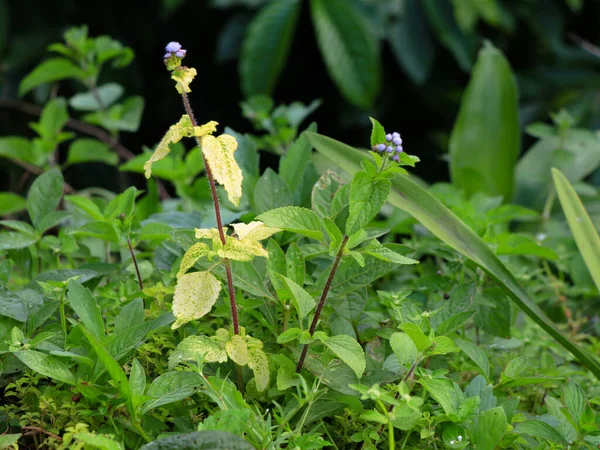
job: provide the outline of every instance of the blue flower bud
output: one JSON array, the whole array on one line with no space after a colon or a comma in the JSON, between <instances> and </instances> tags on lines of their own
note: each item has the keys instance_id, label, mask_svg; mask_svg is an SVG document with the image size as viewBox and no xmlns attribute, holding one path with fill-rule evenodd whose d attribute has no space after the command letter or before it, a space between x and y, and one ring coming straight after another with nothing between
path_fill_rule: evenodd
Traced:
<instances>
[{"instance_id":1,"label":"blue flower bud","mask_svg":"<svg viewBox=\"0 0 600 450\"><path fill-rule=\"evenodd\" d=\"M387 134L385 137L386 141L391 142L393 137L392 136L391 134Z\"/></svg>"},{"instance_id":2,"label":"blue flower bud","mask_svg":"<svg viewBox=\"0 0 600 450\"><path fill-rule=\"evenodd\" d=\"M394 147L390 146L388 146L386 150L388 153L392 153L394 151Z\"/></svg>"},{"instance_id":3,"label":"blue flower bud","mask_svg":"<svg viewBox=\"0 0 600 450\"><path fill-rule=\"evenodd\" d=\"M402 140L400 137L394 137L393 139L393 143L396 145L401 145L403 141Z\"/></svg>"},{"instance_id":4,"label":"blue flower bud","mask_svg":"<svg viewBox=\"0 0 600 450\"><path fill-rule=\"evenodd\" d=\"M400 138L400 134L397 132L393 132L392 134L392 138Z\"/></svg>"},{"instance_id":5,"label":"blue flower bud","mask_svg":"<svg viewBox=\"0 0 600 450\"><path fill-rule=\"evenodd\" d=\"M400 158L398 154L395 154L392 158L393 160L398 162Z\"/></svg>"},{"instance_id":6,"label":"blue flower bud","mask_svg":"<svg viewBox=\"0 0 600 450\"><path fill-rule=\"evenodd\" d=\"M171 57L171 53L167 52L163 57L163 59L167 59Z\"/></svg>"},{"instance_id":7,"label":"blue flower bud","mask_svg":"<svg viewBox=\"0 0 600 450\"><path fill-rule=\"evenodd\" d=\"M179 51L182 47L180 43L173 41L167 44L165 48L166 52L174 53Z\"/></svg>"},{"instance_id":8,"label":"blue flower bud","mask_svg":"<svg viewBox=\"0 0 600 450\"><path fill-rule=\"evenodd\" d=\"M378 151L384 151L386 149L386 145L384 144L378 144L376 148L377 148Z\"/></svg>"},{"instance_id":9,"label":"blue flower bud","mask_svg":"<svg viewBox=\"0 0 600 450\"><path fill-rule=\"evenodd\" d=\"M397 145L399 146L396 146L396 152L398 153L402 153L403 151L403 147L401 145Z\"/></svg>"}]
</instances>

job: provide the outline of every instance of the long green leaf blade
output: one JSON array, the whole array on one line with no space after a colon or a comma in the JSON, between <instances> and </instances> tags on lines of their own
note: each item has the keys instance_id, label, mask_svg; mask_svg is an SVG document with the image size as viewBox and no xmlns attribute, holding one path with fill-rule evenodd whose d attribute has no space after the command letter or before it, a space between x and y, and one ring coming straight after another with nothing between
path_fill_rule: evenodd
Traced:
<instances>
[{"instance_id":1,"label":"long green leaf blade","mask_svg":"<svg viewBox=\"0 0 600 450\"><path fill-rule=\"evenodd\" d=\"M476 263L498 282L498 283L519 307L566 349L571 353L600 380L600 364L594 356L561 334L554 324L543 312L520 285L513 275L496 256L486 243L437 199L406 176L397 176L392 182L393 188L387 201L410 214L437 237ZM348 173L353 174L360 170L360 162L366 154L340 142L322 135L307 132L306 136L316 149Z\"/></svg>"},{"instance_id":2,"label":"long green leaf blade","mask_svg":"<svg viewBox=\"0 0 600 450\"><path fill-rule=\"evenodd\" d=\"M293 35L298 19L301 3L297 0L276 0L269 3L259 12L250 25L244 41L240 63L240 70L243 91L248 96L259 94L271 94L276 84L278 78L285 65L291 44Z\"/></svg>"},{"instance_id":3,"label":"long green leaf blade","mask_svg":"<svg viewBox=\"0 0 600 450\"><path fill-rule=\"evenodd\" d=\"M557 193L563 210L580 252L582 256L598 290L600 290L600 237L578 195L566 177L558 169L552 168L552 174Z\"/></svg>"}]
</instances>

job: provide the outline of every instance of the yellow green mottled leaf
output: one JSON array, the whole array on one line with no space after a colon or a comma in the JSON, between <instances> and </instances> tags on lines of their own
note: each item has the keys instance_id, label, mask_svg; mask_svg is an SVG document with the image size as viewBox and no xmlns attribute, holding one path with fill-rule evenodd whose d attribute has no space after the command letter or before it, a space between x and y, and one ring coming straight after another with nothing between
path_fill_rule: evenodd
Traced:
<instances>
[{"instance_id":1,"label":"yellow green mottled leaf","mask_svg":"<svg viewBox=\"0 0 600 450\"><path fill-rule=\"evenodd\" d=\"M198 126L194 127L194 136L201 138L207 135L211 134L215 132L217 128L218 122L214 121L211 121L201 126Z\"/></svg>"},{"instance_id":2,"label":"yellow green mottled leaf","mask_svg":"<svg viewBox=\"0 0 600 450\"><path fill-rule=\"evenodd\" d=\"M263 223L259 221L254 221L247 224L241 223L237 223L232 225L236 234L240 240L250 239L255 240L262 240L267 238L280 231L282 229L267 226Z\"/></svg>"},{"instance_id":3,"label":"yellow green mottled leaf","mask_svg":"<svg viewBox=\"0 0 600 450\"><path fill-rule=\"evenodd\" d=\"M252 240L241 240L241 241L229 236L227 238L226 245L216 251L217 255L222 258L226 258L237 261L251 261L255 256L268 257L268 253L261 245L258 241Z\"/></svg>"},{"instance_id":4,"label":"yellow green mottled leaf","mask_svg":"<svg viewBox=\"0 0 600 450\"><path fill-rule=\"evenodd\" d=\"M170 150L169 145L177 143L184 137L194 136L194 129L190 117L187 115L183 115L177 123L171 126L157 147L150 159L144 164L145 176L148 179L151 175L151 168L153 163L163 159L169 154Z\"/></svg>"},{"instance_id":5,"label":"yellow green mottled leaf","mask_svg":"<svg viewBox=\"0 0 600 450\"><path fill-rule=\"evenodd\" d=\"M254 373L257 391L261 392L267 389L269 382L269 365L267 355L259 348L253 347L249 349L249 361L248 365L253 372Z\"/></svg>"},{"instance_id":6,"label":"yellow green mottled leaf","mask_svg":"<svg viewBox=\"0 0 600 450\"><path fill-rule=\"evenodd\" d=\"M227 362L227 354L225 350L217 341L207 336L190 336L182 340L169 357L169 367L175 367L180 361L189 360L195 360L201 357L206 362Z\"/></svg>"},{"instance_id":7,"label":"yellow green mottled leaf","mask_svg":"<svg viewBox=\"0 0 600 450\"><path fill-rule=\"evenodd\" d=\"M176 81L176 88L179 94L190 93L191 91L189 86L197 74L196 68L180 67L179 69L173 71L171 78Z\"/></svg>"},{"instance_id":8,"label":"yellow green mottled leaf","mask_svg":"<svg viewBox=\"0 0 600 450\"><path fill-rule=\"evenodd\" d=\"M239 365L244 366L248 364L250 360L249 351L247 344L244 338L239 335L233 335L229 341L225 345L225 349L229 358Z\"/></svg>"},{"instance_id":9,"label":"yellow green mottled leaf","mask_svg":"<svg viewBox=\"0 0 600 450\"><path fill-rule=\"evenodd\" d=\"M227 135L222 135L216 138L213 136L208 135L201 138L202 150L214 177L217 182L224 186L229 198L230 202L237 206L239 205L242 193L242 185L243 175L240 168L235 161L234 154L238 145L236 140L233 136Z\"/></svg>"},{"instance_id":10,"label":"yellow green mottled leaf","mask_svg":"<svg viewBox=\"0 0 600 450\"><path fill-rule=\"evenodd\" d=\"M210 272L196 272L183 275L178 280L175 290L172 308L176 320L171 329L175 329L184 324L192 320L198 319L207 314L215 303L221 289L221 283Z\"/></svg>"},{"instance_id":11,"label":"yellow green mottled leaf","mask_svg":"<svg viewBox=\"0 0 600 450\"><path fill-rule=\"evenodd\" d=\"M201 243L196 243L190 247L184 255L181 261L179 270L177 276L179 278L187 272L187 270L193 266L200 257L207 255L210 251L208 245Z\"/></svg>"}]
</instances>

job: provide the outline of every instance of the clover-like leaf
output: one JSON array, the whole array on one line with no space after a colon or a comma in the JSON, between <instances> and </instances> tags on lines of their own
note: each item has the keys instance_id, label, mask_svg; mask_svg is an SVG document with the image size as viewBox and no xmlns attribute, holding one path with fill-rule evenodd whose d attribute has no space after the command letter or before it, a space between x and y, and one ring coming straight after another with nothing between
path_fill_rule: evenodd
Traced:
<instances>
[{"instance_id":1,"label":"clover-like leaf","mask_svg":"<svg viewBox=\"0 0 600 450\"><path fill-rule=\"evenodd\" d=\"M176 322L172 326L173 330L184 324L192 320L199 319L208 313L217 300L221 287L221 282L209 272L195 272L186 274L180 277L175 288L174 298L172 307L173 313L176 318Z\"/></svg>"},{"instance_id":2,"label":"clover-like leaf","mask_svg":"<svg viewBox=\"0 0 600 450\"><path fill-rule=\"evenodd\" d=\"M191 91L189 86L197 74L196 68L190 68L182 66L172 72L171 78L176 81L176 88L179 94L190 93Z\"/></svg>"},{"instance_id":3,"label":"clover-like leaf","mask_svg":"<svg viewBox=\"0 0 600 450\"><path fill-rule=\"evenodd\" d=\"M186 252L183 257L181 261L179 270L176 278L179 278L185 274L189 268L191 268L196 262L199 259L203 256L208 255L210 251L209 247L204 243L199 242L191 246Z\"/></svg>"},{"instance_id":4,"label":"clover-like leaf","mask_svg":"<svg viewBox=\"0 0 600 450\"><path fill-rule=\"evenodd\" d=\"M236 139L232 136L224 134L216 138L209 135L202 137L202 150L214 177L217 182L224 186L229 198L230 202L237 206L239 205L242 193L242 186L243 174L234 157L234 153L238 145Z\"/></svg>"}]
</instances>

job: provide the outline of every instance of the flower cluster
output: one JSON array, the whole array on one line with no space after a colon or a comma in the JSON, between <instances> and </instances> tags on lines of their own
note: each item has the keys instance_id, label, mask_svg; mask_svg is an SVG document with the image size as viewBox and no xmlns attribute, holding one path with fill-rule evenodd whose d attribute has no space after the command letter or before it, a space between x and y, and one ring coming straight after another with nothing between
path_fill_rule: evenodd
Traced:
<instances>
[{"instance_id":1,"label":"flower cluster","mask_svg":"<svg viewBox=\"0 0 600 450\"><path fill-rule=\"evenodd\" d=\"M395 132L386 134L385 139L386 143L381 143L373 146L372 150L379 153L386 154L391 157L394 161L399 161L400 157L399 155L403 152L402 139L399 133Z\"/></svg>"},{"instance_id":2,"label":"flower cluster","mask_svg":"<svg viewBox=\"0 0 600 450\"><path fill-rule=\"evenodd\" d=\"M185 57L187 50L183 49L180 43L173 41L167 44L165 48L166 53L165 54L163 58L163 59L167 59L173 56L174 54L177 58L181 58Z\"/></svg>"}]
</instances>

